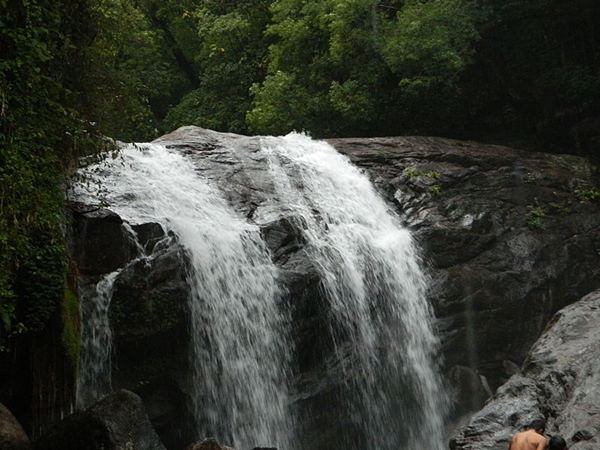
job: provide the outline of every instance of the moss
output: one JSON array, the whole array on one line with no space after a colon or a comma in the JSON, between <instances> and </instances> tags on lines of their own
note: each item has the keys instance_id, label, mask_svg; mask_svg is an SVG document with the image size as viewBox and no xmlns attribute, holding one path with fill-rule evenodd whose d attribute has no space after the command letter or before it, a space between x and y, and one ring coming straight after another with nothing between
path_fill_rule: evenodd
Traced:
<instances>
[{"instance_id":1,"label":"moss","mask_svg":"<svg viewBox=\"0 0 600 450\"><path fill-rule=\"evenodd\" d=\"M441 186L437 184L436 184L429 186L428 190L431 196L431 197L435 197L439 195L441 192Z\"/></svg>"},{"instance_id":2,"label":"moss","mask_svg":"<svg viewBox=\"0 0 600 450\"><path fill-rule=\"evenodd\" d=\"M600 191L594 188L590 188L592 189L582 190L574 190L574 193L579 197L581 201L588 202L593 202L600 198Z\"/></svg>"},{"instance_id":3,"label":"moss","mask_svg":"<svg viewBox=\"0 0 600 450\"><path fill-rule=\"evenodd\" d=\"M556 202L550 202L549 201L548 206L549 207L551 212L557 214L562 215L566 215L570 213L571 211L569 207Z\"/></svg>"},{"instance_id":4,"label":"moss","mask_svg":"<svg viewBox=\"0 0 600 450\"><path fill-rule=\"evenodd\" d=\"M179 321L182 302L175 296L162 292L149 289L145 286L140 286L124 281L118 281L115 285L115 289L110 309L110 319L116 329L127 333L131 332L144 333L155 332L171 328Z\"/></svg>"},{"instance_id":5,"label":"moss","mask_svg":"<svg viewBox=\"0 0 600 450\"><path fill-rule=\"evenodd\" d=\"M70 288L66 287L63 299L61 303L62 331L62 342L67 358L73 365L76 369L79 365L80 345L80 328L79 301L77 296Z\"/></svg>"}]
</instances>

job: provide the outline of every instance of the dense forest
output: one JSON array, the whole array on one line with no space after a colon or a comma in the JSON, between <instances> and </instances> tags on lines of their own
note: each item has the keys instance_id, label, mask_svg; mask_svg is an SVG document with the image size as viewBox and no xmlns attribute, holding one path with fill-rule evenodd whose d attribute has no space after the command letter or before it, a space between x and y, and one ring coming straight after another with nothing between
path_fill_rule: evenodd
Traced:
<instances>
[{"instance_id":1,"label":"dense forest","mask_svg":"<svg viewBox=\"0 0 600 450\"><path fill-rule=\"evenodd\" d=\"M0 0L0 355L8 356L18 343L42 331L50 320L62 320L66 352L76 359L74 345L72 279L64 239L64 186L79 156L109 148L107 137L128 141L147 141L183 125L192 124L220 131L248 134L282 134L301 129L318 138L352 136L433 135L506 144L532 150L566 153L597 158L600 139L600 4L596 0L31 0Z\"/></svg>"}]
</instances>

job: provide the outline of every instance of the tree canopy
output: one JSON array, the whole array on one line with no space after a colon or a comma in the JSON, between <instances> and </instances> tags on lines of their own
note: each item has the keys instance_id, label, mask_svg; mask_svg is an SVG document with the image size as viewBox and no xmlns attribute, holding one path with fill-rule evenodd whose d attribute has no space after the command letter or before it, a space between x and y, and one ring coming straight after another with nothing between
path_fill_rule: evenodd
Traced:
<instances>
[{"instance_id":1,"label":"tree canopy","mask_svg":"<svg viewBox=\"0 0 600 450\"><path fill-rule=\"evenodd\" d=\"M198 84L179 101L176 96L164 119L157 115L158 130L165 132L182 125L193 124L223 131L265 134L304 130L317 137L428 134L504 143L539 150L594 155L600 129L598 85L600 4L592 0L510 1L488 0L259 0L248 2L230 0L226 2L198 1L186 3L187 30L195 29L195 47L186 50L196 65ZM174 31L180 26L174 18L168 24Z\"/></svg>"}]
</instances>

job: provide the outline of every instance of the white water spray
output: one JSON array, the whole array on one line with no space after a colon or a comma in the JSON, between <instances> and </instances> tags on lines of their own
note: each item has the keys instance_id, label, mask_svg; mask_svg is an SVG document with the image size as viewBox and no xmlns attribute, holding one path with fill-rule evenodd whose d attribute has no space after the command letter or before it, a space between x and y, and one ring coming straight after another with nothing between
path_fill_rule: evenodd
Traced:
<instances>
[{"instance_id":1,"label":"white water spray","mask_svg":"<svg viewBox=\"0 0 600 450\"><path fill-rule=\"evenodd\" d=\"M192 411L195 417L198 437L214 436L221 442L240 449L258 446L276 446L282 449L291 449L292 420L287 415L287 374L291 347L286 336L288 327L286 313L280 310L276 271L262 242L258 228L237 216L217 190L210 186L196 171L192 163L181 155L158 145L149 144L140 148L132 146L124 148L117 159L108 159L96 166L87 167L86 174L101 187L88 199L105 202L124 219L134 223L159 222L168 230L172 230L190 258L189 281L192 293L189 304L190 310L192 385ZM79 198L85 197L85 192L79 192Z\"/></svg>"}]
</instances>

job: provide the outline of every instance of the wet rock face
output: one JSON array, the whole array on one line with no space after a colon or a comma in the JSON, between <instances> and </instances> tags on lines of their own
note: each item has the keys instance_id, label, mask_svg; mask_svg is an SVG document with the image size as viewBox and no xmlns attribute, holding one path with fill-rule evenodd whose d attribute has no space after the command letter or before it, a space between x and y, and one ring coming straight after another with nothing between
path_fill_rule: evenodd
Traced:
<instances>
[{"instance_id":1,"label":"wet rock face","mask_svg":"<svg viewBox=\"0 0 600 450\"><path fill-rule=\"evenodd\" d=\"M116 362L113 372L113 383L115 387L129 389L141 396L153 425L163 441L169 448L173 448L184 432L173 424L186 424L186 374L188 370L187 301L189 290L185 275L186 265L185 253L175 239L167 238L151 245L153 251L148 258L140 259L129 264L120 272L115 284L109 315L113 327Z\"/></svg>"},{"instance_id":2,"label":"wet rock face","mask_svg":"<svg viewBox=\"0 0 600 450\"><path fill-rule=\"evenodd\" d=\"M365 170L415 234L421 246L432 277L430 296L434 304L443 341L443 352L447 367L467 366L486 376L493 390L511 375L511 367L520 364L554 312L600 286L600 228L600 212L597 202L590 200L596 188L596 169L583 159L570 156L532 153L496 146L434 138L405 137L401 138L339 139L329 141L340 151Z\"/></svg>"},{"instance_id":3,"label":"wet rock face","mask_svg":"<svg viewBox=\"0 0 600 450\"><path fill-rule=\"evenodd\" d=\"M175 427L174 424L185 424L187 419L186 398L186 378L188 357L187 312L188 284L186 280L187 261L185 253L175 237L167 235L158 223L137 224L128 228L120 217L112 211L90 205L71 204L69 210L71 217L71 239L74 257L78 262L81 285L93 287L104 275L119 269L114 286L109 314L115 348L113 374L113 388L130 390L143 398L146 410L155 429L167 447L174 448L182 439L191 439L182 430L187 426Z\"/></svg>"},{"instance_id":4,"label":"wet rock face","mask_svg":"<svg viewBox=\"0 0 600 450\"><path fill-rule=\"evenodd\" d=\"M513 375L496 393L493 399L464 426L451 440L450 447L454 450L478 449L505 450L511 435L524 429L531 420L541 416L547 418L546 436L559 435L566 439L569 450L597 449L600 444L600 393L597 386L600 381L600 309L600 291L595 291L574 304L563 309L554 316L544 333L531 349L522 368L522 373Z\"/></svg>"}]
</instances>

